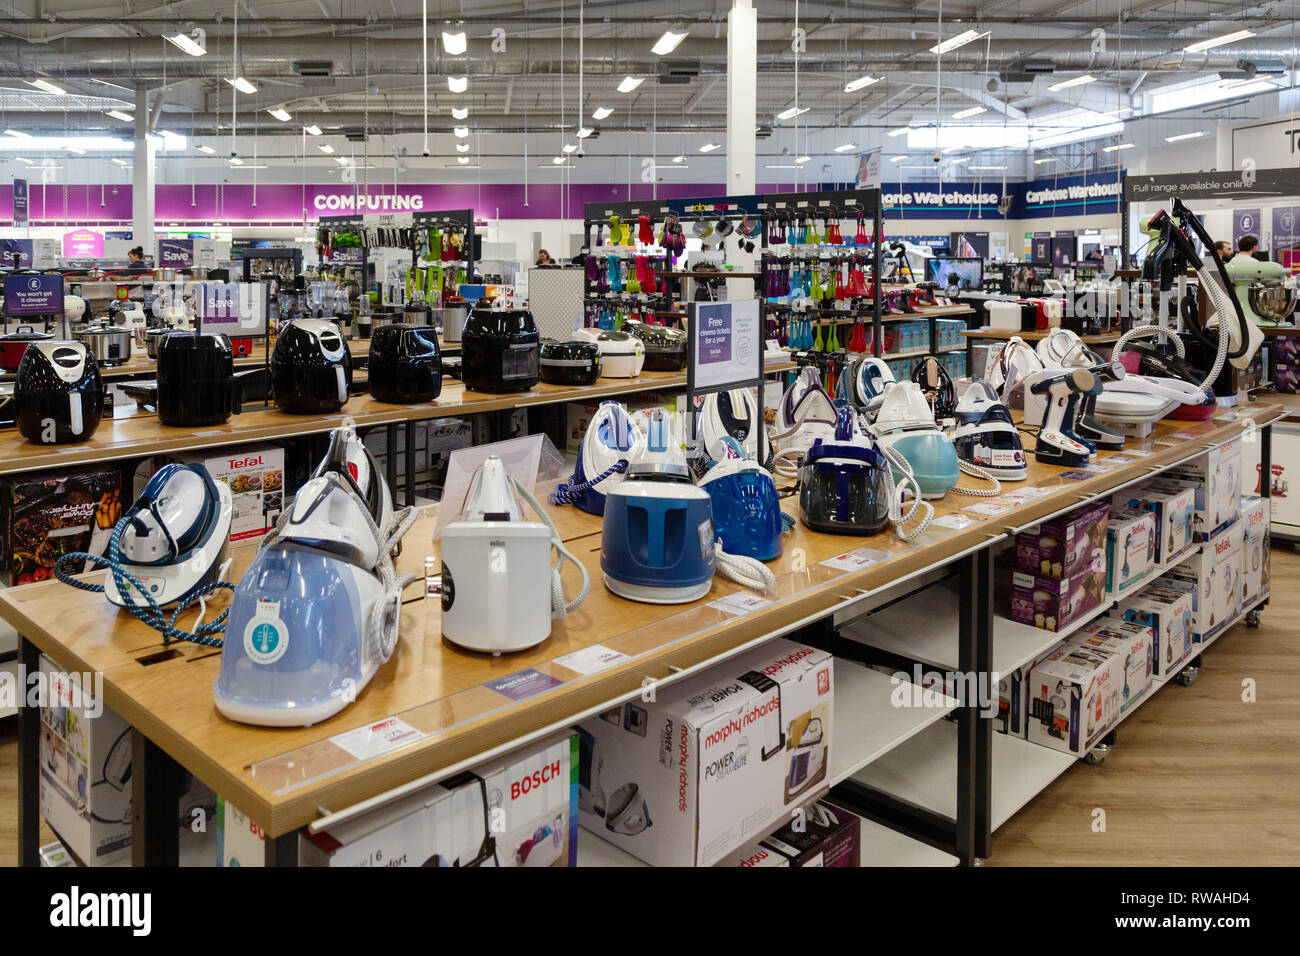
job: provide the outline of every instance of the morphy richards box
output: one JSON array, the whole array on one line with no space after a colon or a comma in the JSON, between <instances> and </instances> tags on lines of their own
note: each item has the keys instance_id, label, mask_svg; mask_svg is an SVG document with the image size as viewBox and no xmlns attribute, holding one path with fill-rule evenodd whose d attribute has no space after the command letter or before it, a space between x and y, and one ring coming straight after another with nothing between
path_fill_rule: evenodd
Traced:
<instances>
[{"instance_id":1,"label":"morphy richards box","mask_svg":"<svg viewBox=\"0 0 1300 956\"><path fill-rule=\"evenodd\" d=\"M1042 577L1061 580L1070 577L1080 566L1091 563L1091 558L1104 552L1109 508L1107 501L1082 507L1060 517L1044 522L1035 528L1016 533L1014 558L1016 570Z\"/></svg>"},{"instance_id":2,"label":"morphy richards box","mask_svg":"<svg viewBox=\"0 0 1300 956\"><path fill-rule=\"evenodd\" d=\"M833 658L826 652L778 638L725 663L661 689L649 701L643 696L583 721L579 727L579 821L583 827L654 866L710 866L787 818L790 805L805 801L826 778L830 761Z\"/></svg>"},{"instance_id":3,"label":"morphy richards box","mask_svg":"<svg viewBox=\"0 0 1300 956\"><path fill-rule=\"evenodd\" d=\"M565 733L519 749L315 835L302 830L299 841L299 861L302 866L407 867L501 866L522 867L576 866L576 735Z\"/></svg>"}]
</instances>

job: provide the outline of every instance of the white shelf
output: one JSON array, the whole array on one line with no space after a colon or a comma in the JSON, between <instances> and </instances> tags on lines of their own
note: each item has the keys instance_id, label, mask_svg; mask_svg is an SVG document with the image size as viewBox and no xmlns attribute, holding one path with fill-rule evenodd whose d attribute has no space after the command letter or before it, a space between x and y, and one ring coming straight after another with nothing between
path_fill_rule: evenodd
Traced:
<instances>
[{"instance_id":1,"label":"white shelf","mask_svg":"<svg viewBox=\"0 0 1300 956\"><path fill-rule=\"evenodd\" d=\"M945 721L933 725L854 775L856 781L871 786L914 804L951 818L956 817L957 761L957 728L953 722ZM996 830L1077 760L1071 755L1004 734L992 733L992 824Z\"/></svg>"},{"instance_id":2,"label":"white shelf","mask_svg":"<svg viewBox=\"0 0 1300 956\"><path fill-rule=\"evenodd\" d=\"M647 867L648 864L601 838L590 831L580 828L578 832L578 867Z\"/></svg>"},{"instance_id":3,"label":"white shelf","mask_svg":"<svg viewBox=\"0 0 1300 956\"><path fill-rule=\"evenodd\" d=\"M920 591L905 599L844 626L840 631L844 636L875 648L916 660L925 665L954 671L958 664L958 624L959 602L954 588L945 582ZM993 621L993 670L1000 674L1007 674L1038 657L1075 631L1097 618L1113 605L1113 600L1107 600L1087 614L1073 621L1064 629L1053 632L1023 624L995 614Z\"/></svg>"},{"instance_id":4,"label":"white shelf","mask_svg":"<svg viewBox=\"0 0 1300 956\"><path fill-rule=\"evenodd\" d=\"M924 701L935 706L895 706L892 696L898 690L889 676L848 660L837 659L835 663L835 689L832 731L831 759L827 783L832 787L846 780L863 767L911 738L956 708L959 702L936 691L926 693Z\"/></svg>"},{"instance_id":5,"label":"white shelf","mask_svg":"<svg viewBox=\"0 0 1300 956\"><path fill-rule=\"evenodd\" d=\"M1200 553L1201 545L1197 543L1190 546L1164 563L1157 564L1142 577L1128 583L1116 593L1110 596L1115 603L1125 600L1133 595L1165 573L1181 564L1193 556Z\"/></svg>"}]
</instances>

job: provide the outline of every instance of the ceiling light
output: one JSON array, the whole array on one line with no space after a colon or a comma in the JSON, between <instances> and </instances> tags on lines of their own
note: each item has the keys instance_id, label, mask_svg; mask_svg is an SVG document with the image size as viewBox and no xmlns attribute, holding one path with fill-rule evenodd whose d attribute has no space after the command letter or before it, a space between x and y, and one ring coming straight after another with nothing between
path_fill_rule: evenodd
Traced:
<instances>
[{"instance_id":1,"label":"ceiling light","mask_svg":"<svg viewBox=\"0 0 1300 956\"><path fill-rule=\"evenodd\" d=\"M459 138L466 138L469 134L469 128L465 126L458 126L453 128L454 135Z\"/></svg>"},{"instance_id":2,"label":"ceiling light","mask_svg":"<svg viewBox=\"0 0 1300 956\"><path fill-rule=\"evenodd\" d=\"M801 108L793 106L777 114L777 119L790 119L808 112L810 108Z\"/></svg>"},{"instance_id":3,"label":"ceiling light","mask_svg":"<svg viewBox=\"0 0 1300 956\"><path fill-rule=\"evenodd\" d=\"M553 165L563 165L566 161L564 156L555 156L552 161Z\"/></svg>"},{"instance_id":4,"label":"ceiling light","mask_svg":"<svg viewBox=\"0 0 1300 956\"><path fill-rule=\"evenodd\" d=\"M460 156L462 157L457 157L457 162L462 165L465 165L469 163L469 157L465 156Z\"/></svg>"},{"instance_id":5,"label":"ceiling light","mask_svg":"<svg viewBox=\"0 0 1300 956\"><path fill-rule=\"evenodd\" d=\"M577 151L578 146L574 144L566 144L563 148L563 152L566 154L570 154Z\"/></svg>"},{"instance_id":6,"label":"ceiling light","mask_svg":"<svg viewBox=\"0 0 1300 956\"><path fill-rule=\"evenodd\" d=\"M795 161L798 164L803 164L809 162L812 157L805 155L797 158Z\"/></svg>"},{"instance_id":7,"label":"ceiling light","mask_svg":"<svg viewBox=\"0 0 1300 956\"><path fill-rule=\"evenodd\" d=\"M764 169L798 169L799 167L794 164L764 164Z\"/></svg>"},{"instance_id":8,"label":"ceiling light","mask_svg":"<svg viewBox=\"0 0 1300 956\"><path fill-rule=\"evenodd\" d=\"M65 95L67 91L49 81L42 78L25 81L30 85L45 92L55 95Z\"/></svg>"},{"instance_id":9,"label":"ceiling light","mask_svg":"<svg viewBox=\"0 0 1300 956\"><path fill-rule=\"evenodd\" d=\"M454 93L463 93L467 90L468 84L468 80L467 76L448 76L447 81L449 90Z\"/></svg>"},{"instance_id":10,"label":"ceiling light","mask_svg":"<svg viewBox=\"0 0 1300 956\"><path fill-rule=\"evenodd\" d=\"M1166 137L1164 142L1173 143L1200 138L1208 134L1204 131L1198 131Z\"/></svg>"},{"instance_id":11,"label":"ceiling light","mask_svg":"<svg viewBox=\"0 0 1300 956\"><path fill-rule=\"evenodd\" d=\"M903 165L898 168L901 169L910 169L929 170L933 167L927 165L921 164L915 164L913 165Z\"/></svg>"},{"instance_id":12,"label":"ceiling light","mask_svg":"<svg viewBox=\"0 0 1300 956\"><path fill-rule=\"evenodd\" d=\"M886 135L893 137L904 135L910 132L910 127L905 126L888 131Z\"/></svg>"},{"instance_id":13,"label":"ceiling light","mask_svg":"<svg viewBox=\"0 0 1300 956\"><path fill-rule=\"evenodd\" d=\"M900 156L891 157L890 160L891 162L896 163L902 162L908 158L906 155L898 155Z\"/></svg>"},{"instance_id":14,"label":"ceiling light","mask_svg":"<svg viewBox=\"0 0 1300 956\"><path fill-rule=\"evenodd\" d=\"M699 152L707 153L719 149L721 144L711 143L699 147Z\"/></svg>"},{"instance_id":15,"label":"ceiling light","mask_svg":"<svg viewBox=\"0 0 1300 956\"><path fill-rule=\"evenodd\" d=\"M857 149L856 144L852 143L846 143L833 148L835 153L842 153Z\"/></svg>"},{"instance_id":16,"label":"ceiling light","mask_svg":"<svg viewBox=\"0 0 1300 956\"><path fill-rule=\"evenodd\" d=\"M458 165L444 164L443 168L454 169L468 169L473 170L482 168L480 164L468 164L468 160L466 160L466 165Z\"/></svg>"},{"instance_id":17,"label":"ceiling light","mask_svg":"<svg viewBox=\"0 0 1300 956\"><path fill-rule=\"evenodd\" d=\"M454 56L464 54L467 48L467 37L464 31L454 33L443 31L441 35L442 44L445 52L450 55Z\"/></svg>"},{"instance_id":18,"label":"ceiling light","mask_svg":"<svg viewBox=\"0 0 1300 956\"><path fill-rule=\"evenodd\" d=\"M987 112L987 108L980 106L974 106L959 111L953 114L953 119L963 119L975 116Z\"/></svg>"},{"instance_id":19,"label":"ceiling light","mask_svg":"<svg viewBox=\"0 0 1300 956\"><path fill-rule=\"evenodd\" d=\"M1090 75L1085 74L1055 83L1049 86L1048 89L1054 92L1095 82L1096 78Z\"/></svg>"},{"instance_id":20,"label":"ceiling light","mask_svg":"<svg viewBox=\"0 0 1300 956\"><path fill-rule=\"evenodd\" d=\"M1171 84L1146 93L1146 114L1152 114L1184 109L1197 109L1222 100L1265 92L1275 92L1279 87L1268 79L1254 78L1226 79L1216 73L1191 81Z\"/></svg>"},{"instance_id":21,"label":"ceiling light","mask_svg":"<svg viewBox=\"0 0 1300 956\"><path fill-rule=\"evenodd\" d=\"M209 146L205 145L196 145L196 150L206 154L211 154L215 153L215 149Z\"/></svg>"},{"instance_id":22,"label":"ceiling light","mask_svg":"<svg viewBox=\"0 0 1300 956\"><path fill-rule=\"evenodd\" d=\"M240 92L249 95L257 93L257 87L243 76L238 76L233 78L225 78L226 82Z\"/></svg>"},{"instance_id":23,"label":"ceiling light","mask_svg":"<svg viewBox=\"0 0 1300 956\"><path fill-rule=\"evenodd\" d=\"M318 149L322 152L326 154L332 154L335 150L333 146L328 144L323 144L318 146Z\"/></svg>"},{"instance_id":24,"label":"ceiling light","mask_svg":"<svg viewBox=\"0 0 1300 956\"><path fill-rule=\"evenodd\" d=\"M942 151L945 155L954 153L960 151L963 147L959 145L954 145L944 148Z\"/></svg>"},{"instance_id":25,"label":"ceiling light","mask_svg":"<svg viewBox=\"0 0 1300 956\"><path fill-rule=\"evenodd\" d=\"M950 164L955 165L963 164L970 162L972 157L966 156L968 157L956 157L949 160Z\"/></svg>"},{"instance_id":26,"label":"ceiling light","mask_svg":"<svg viewBox=\"0 0 1300 956\"><path fill-rule=\"evenodd\" d=\"M114 158L110 161L117 165L124 167L130 165L129 162L120 158Z\"/></svg>"},{"instance_id":27,"label":"ceiling light","mask_svg":"<svg viewBox=\"0 0 1300 956\"><path fill-rule=\"evenodd\" d=\"M1004 171L1008 168L1004 165L976 165L968 167L971 171Z\"/></svg>"},{"instance_id":28,"label":"ceiling light","mask_svg":"<svg viewBox=\"0 0 1300 956\"><path fill-rule=\"evenodd\" d=\"M6 129L5 132L9 136L22 139L29 139L31 138L30 134L22 131L11 129Z\"/></svg>"},{"instance_id":29,"label":"ceiling light","mask_svg":"<svg viewBox=\"0 0 1300 956\"><path fill-rule=\"evenodd\" d=\"M584 139L590 137L593 133L595 129L591 128L581 127L577 132L577 138Z\"/></svg>"},{"instance_id":30,"label":"ceiling light","mask_svg":"<svg viewBox=\"0 0 1300 956\"><path fill-rule=\"evenodd\" d=\"M1131 143L1123 143L1115 145L1110 145L1103 148L1103 152L1113 152L1133 148L1135 144Z\"/></svg>"},{"instance_id":31,"label":"ceiling light","mask_svg":"<svg viewBox=\"0 0 1300 956\"><path fill-rule=\"evenodd\" d=\"M672 162L676 164L680 164L685 162L685 155L678 155L672 159Z\"/></svg>"},{"instance_id":32,"label":"ceiling light","mask_svg":"<svg viewBox=\"0 0 1300 956\"><path fill-rule=\"evenodd\" d=\"M929 53L944 54L967 44L977 39L988 35L987 32L982 34L972 29L969 29L929 49Z\"/></svg>"},{"instance_id":33,"label":"ceiling light","mask_svg":"<svg viewBox=\"0 0 1300 956\"><path fill-rule=\"evenodd\" d=\"M113 117L124 122L134 122L134 118L132 115L119 110L111 110L106 112L106 115Z\"/></svg>"},{"instance_id":34,"label":"ceiling light","mask_svg":"<svg viewBox=\"0 0 1300 956\"><path fill-rule=\"evenodd\" d=\"M668 164L655 164L654 169L676 170L689 169L689 166Z\"/></svg>"},{"instance_id":35,"label":"ceiling light","mask_svg":"<svg viewBox=\"0 0 1300 956\"><path fill-rule=\"evenodd\" d=\"M459 108L452 108L451 113L453 118L457 120L464 120L468 118L469 112L468 108L461 107Z\"/></svg>"},{"instance_id":36,"label":"ceiling light","mask_svg":"<svg viewBox=\"0 0 1300 956\"><path fill-rule=\"evenodd\" d=\"M457 143L456 148L457 152L468 152L470 148L469 144L465 143Z\"/></svg>"},{"instance_id":37,"label":"ceiling light","mask_svg":"<svg viewBox=\"0 0 1300 956\"><path fill-rule=\"evenodd\" d=\"M275 108L273 109L268 109L267 112L279 121L286 122L292 119L291 114L282 108Z\"/></svg>"},{"instance_id":38,"label":"ceiling light","mask_svg":"<svg viewBox=\"0 0 1300 956\"><path fill-rule=\"evenodd\" d=\"M618 85L617 90L622 93L629 93L633 91L644 81L644 77L638 77L626 76Z\"/></svg>"},{"instance_id":39,"label":"ceiling light","mask_svg":"<svg viewBox=\"0 0 1300 956\"><path fill-rule=\"evenodd\" d=\"M305 133L315 136L323 135L319 126L313 124L303 128Z\"/></svg>"},{"instance_id":40,"label":"ceiling light","mask_svg":"<svg viewBox=\"0 0 1300 956\"><path fill-rule=\"evenodd\" d=\"M237 157L230 157L229 164L237 166L243 165L243 160Z\"/></svg>"},{"instance_id":41,"label":"ceiling light","mask_svg":"<svg viewBox=\"0 0 1300 956\"><path fill-rule=\"evenodd\" d=\"M1034 165L1040 165L1053 162L1057 162L1060 160L1056 157L1045 157L1034 160Z\"/></svg>"},{"instance_id":42,"label":"ceiling light","mask_svg":"<svg viewBox=\"0 0 1300 956\"><path fill-rule=\"evenodd\" d=\"M1221 36L1192 43L1183 48L1185 52L1196 53L1226 44L1255 36L1254 31L1244 29Z\"/></svg>"},{"instance_id":43,"label":"ceiling light","mask_svg":"<svg viewBox=\"0 0 1300 956\"><path fill-rule=\"evenodd\" d=\"M185 53L195 57L205 55L206 51L205 44L206 34L201 28L196 28L191 34L179 33L169 35L165 33L164 38Z\"/></svg>"},{"instance_id":44,"label":"ceiling light","mask_svg":"<svg viewBox=\"0 0 1300 956\"><path fill-rule=\"evenodd\" d=\"M678 30L670 29L664 33L652 47L651 52L657 55L662 56L669 54L685 39L689 31L684 29Z\"/></svg>"},{"instance_id":45,"label":"ceiling light","mask_svg":"<svg viewBox=\"0 0 1300 956\"><path fill-rule=\"evenodd\" d=\"M335 157L335 161L338 165L343 166L347 166L351 164L351 159L348 157L339 156Z\"/></svg>"},{"instance_id":46,"label":"ceiling light","mask_svg":"<svg viewBox=\"0 0 1300 956\"><path fill-rule=\"evenodd\" d=\"M876 83L880 81L881 77L863 76L844 85L843 92L854 92L857 90Z\"/></svg>"},{"instance_id":47,"label":"ceiling light","mask_svg":"<svg viewBox=\"0 0 1300 956\"><path fill-rule=\"evenodd\" d=\"M604 119L611 115L614 111L612 108L600 107L593 111L592 116L593 119L599 121Z\"/></svg>"},{"instance_id":48,"label":"ceiling light","mask_svg":"<svg viewBox=\"0 0 1300 956\"><path fill-rule=\"evenodd\" d=\"M73 146L66 146L65 149L69 152L73 153L77 155L85 155L86 150Z\"/></svg>"}]
</instances>

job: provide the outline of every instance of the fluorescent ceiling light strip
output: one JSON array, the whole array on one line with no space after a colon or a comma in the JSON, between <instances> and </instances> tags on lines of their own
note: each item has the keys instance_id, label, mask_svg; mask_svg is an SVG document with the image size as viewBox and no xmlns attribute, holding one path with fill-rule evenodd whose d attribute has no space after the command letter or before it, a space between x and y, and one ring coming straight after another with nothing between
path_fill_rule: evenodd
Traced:
<instances>
[{"instance_id":1,"label":"fluorescent ceiling light strip","mask_svg":"<svg viewBox=\"0 0 1300 956\"><path fill-rule=\"evenodd\" d=\"M211 154L215 153L215 149L209 146L205 145L198 145L195 147L197 151L207 154Z\"/></svg>"},{"instance_id":2,"label":"fluorescent ceiling light strip","mask_svg":"<svg viewBox=\"0 0 1300 956\"><path fill-rule=\"evenodd\" d=\"M335 149L332 145L326 144L318 145L318 149L322 152L326 154L330 154L334 153Z\"/></svg>"},{"instance_id":3,"label":"fluorescent ceiling light strip","mask_svg":"<svg viewBox=\"0 0 1300 956\"><path fill-rule=\"evenodd\" d=\"M930 48L929 53L942 54L950 52L975 40L988 35L988 32L980 33L972 29L968 29L962 33L948 39L935 46Z\"/></svg>"},{"instance_id":4,"label":"fluorescent ceiling light strip","mask_svg":"<svg viewBox=\"0 0 1300 956\"><path fill-rule=\"evenodd\" d=\"M1243 29L1219 37L1198 41L1188 45L1183 48L1185 52L1197 53L1223 45L1255 36L1254 31Z\"/></svg>"},{"instance_id":5,"label":"fluorescent ceiling light strip","mask_svg":"<svg viewBox=\"0 0 1300 956\"><path fill-rule=\"evenodd\" d=\"M888 131L886 135L890 137L896 137L907 134L912 131L910 127L904 126Z\"/></svg>"},{"instance_id":6,"label":"fluorescent ceiling light strip","mask_svg":"<svg viewBox=\"0 0 1300 956\"><path fill-rule=\"evenodd\" d=\"M1200 138L1208 134L1204 131L1198 131L1170 136L1165 138L1165 142L1169 143L1173 143Z\"/></svg>"},{"instance_id":7,"label":"fluorescent ceiling light strip","mask_svg":"<svg viewBox=\"0 0 1300 956\"><path fill-rule=\"evenodd\" d=\"M593 128L582 127L577 132L577 138L584 139L590 137L594 132Z\"/></svg>"},{"instance_id":8,"label":"fluorescent ceiling light strip","mask_svg":"<svg viewBox=\"0 0 1300 956\"><path fill-rule=\"evenodd\" d=\"M469 134L469 127L459 126L453 128L454 135L459 138L467 138Z\"/></svg>"},{"instance_id":9,"label":"fluorescent ceiling light strip","mask_svg":"<svg viewBox=\"0 0 1300 956\"><path fill-rule=\"evenodd\" d=\"M468 80L467 76L448 76L447 81L448 87L451 93L462 93L466 92L468 85Z\"/></svg>"},{"instance_id":10,"label":"fluorescent ceiling light strip","mask_svg":"<svg viewBox=\"0 0 1300 956\"><path fill-rule=\"evenodd\" d=\"M592 112L592 118L598 121L606 118L611 115L614 111L612 108L600 107Z\"/></svg>"},{"instance_id":11,"label":"fluorescent ceiling light strip","mask_svg":"<svg viewBox=\"0 0 1300 956\"><path fill-rule=\"evenodd\" d=\"M857 149L856 144L852 143L846 143L833 148L835 153L842 153Z\"/></svg>"},{"instance_id":12,"label":"fluorescent ceiling light strip","mask_svg":"<svg viewBox=\"0 0 1300 956\"><path fill-rule=\"evenodd\" d=\"M468 108L461 107L459 108L452 108L451 112L453 119L460 120L464 120L468 118L469 112Z\"/></svg>"},{"instance_id":13,"label":"fluorescent ceiling light strip","mask_svg":"<svg viewBox=\"0 0 1300 956\"><path fill-rule=\"evenodd\" d=\"M182 33L167 35L165 33L164 38L183 52L194 57L205 55L206 51L205 47L197 42L191 35Z\"/></svg>"},{"instance_id":14,"label":"fluorescent ceiling light strip","mask_svg":"<svg viewBox=\"0 0 1300 956\"><path fill-rule=\"evenodd\" d=\"M711 143L699 147L699 152L706 153L711 152L720 148L721 144Z\"/></svg>"},{"instance_id":15,"label":"fluorescent ceiling light strip","mask_svg":"<svg viewBox=\"0 0 1300 956\"><path fill-rule=\"evenodd\" d=\"M1051 91L1058 91L1088 84L1096 81L1095 77L1086 74L1055 83L1047 87Z\"/></svg>"},{"instance_id":16,"label":"fluorescent ceiling light strip","mask_svg":"<svg viewBox=\"0 0 1300 956\"><path fill-rule=\"evenodd\" d=\"M1103 148L1103 152L1112 152L1134 148L1134 143L1123 143L1116 145L1110 145Z\"/></svg>"},{"instance_id":17,"label":"fluorescent ceiling light strip","mask_svg":"<svg viewBox=\"0 0 1300 956\"><path fill-rule=\"evenodd\" d=\"M441 32L441 39L444 50L447 54L454 56L464 54L467 48L467 37L464 31L454 33L446 31Z\"/></svg>"},{"instance_id":18,"label":"fluorescent ceiling light strip","mask_svg":"<svg viewBox=\"0 0 1300 956\"><path fill-rule=\"evenodd\" d=\"M42 78L25 81L30 85L47 93L55 95L66 95L66 90Z\"/></svg>"},{"instance_id":19,"label":"fluorescent ceiling light strip","mask_svg":"<svg viewBox=\"0 0 1300 956\"><path fill-rule=\"evenodd\" d=\"M880 81L881 77L875 77L867 75L848 82L844 87L844 92L854 92L865 87L876 83Z\"/></svg>"},{"instance_id":20,"label":"fluorescent ceiling light strip","mask_svg":"<svg viewBox=\"0 0 1300 956\"><path fill-rule=\"evenodd\" d=\"M1004 165L973 165L968 168L972 171L1004 171L1008 168Z\"/></svg>"},{"instance_id":21,"label":"fluorescent ceiling light strip","mask_svg":"<svg viewBox=\"0 0 1300 956\"><path fill-rule=\"evenodd\" d=\"M470 148L469 144L465 143L456 143L456 150L459 152L468 152Z\"/></svg>"},{"instance_id":22,"label":"fluorescent ceiling light strip","mask_svg":"<svg viewBox=\"0 0 1300 956\"><path fill-rule=\"evenodd\" d=\"M808 112L810 108L801 108L793 106L777 114L777 119L790 119Z\"/></svg>"},{"instance_id":23,"label":"fluorescent ceiling light strip","mask_svg":"<svg viewBox=\"0 0 1300 956\"><path fill-rule=\"evenodd\" d=\"M685 155L680 155L673 158L672 162L676 164L681 164L685 162Z\"/></svg>"},{"instance_id":24,"label":"fluorescent ceiling light strip","mask_svg":"<svg viewBox=\"0 0 1300 956\"><path fill-rule=\"evenodd\" d=\"M314 125L305 126L303 131L310 135L319 136L323 134L319 126L312 124Z\"/></svg>"},{"instance_id":25,"label":"fluorescent ceiling light strip","mask_svg":"<svg viewBox=\"0 0 1300 956\"><path fill-rule=\"evenodd\" d=\"M32 138L29 133L13 129L6 129L5 134L12 137L22 139L30 139Z\"/></svg>"},{"instance_id":26,"label":"fluorescent ceiling light strip","mask_svg":"<svg viewBox=\"0 0 1300 956\"><path fill-rule=\"evenodd\" d=\"M689 31L685 30L674 30L670 29L664 33L652 47L651 52L657 55L662 56L669 54L685 39Z\"/></svg>"},{"instance_id":27,"label":"fluorescent ceiling light strip","mask_svg":"<svg viewBox=\"0 0 1300 956\"><path fill-rule=\"evenodd\" d=\"M618 85L617 90L622 93L629 93L633 91L644 81L644 77L637 77L627 76Z\"/></svg>"},{"instance_id":28,"label":"fluorescent ceiling light strip","mask_svg":"<svg viewBox=\"0 0 1300 956\"><path fill-rule=\"evenodd\" d=\"M983 113L988 112L987 108L980 106L975 106L961 110L953 114L953 119L963 119L975 116Z\"/></svg>"},{"instance_id":29,"label":"fluorescent ceiling light strip","mask_svg":"<svg viewBox=\"0 0 1300 956\"><path fill-rule=\"evenodd\" d=\"M115 118L124 122L134 122L134 116L119 110L111 110L106 112L106 115Z\"/></svg>"},{"instance_id":30,"label":"fluorescent ceiling light strip","mask_svg":"<svg viewBox=\"0 0 1300 956\"><path fill-rule=\"evenodd\" d=\"M251 95L257 93L257 87L243 76L238 76L233 78L226 78L225 81L239 91L247 95Z\"/></svg>"},{"instance_id":31,"label":"fluorescent ceiling light strip","mask_svg":"<svg viewBox=\"0 0 1300 956\"><path fill-rule=\"evenodd\" d=\"M268 114L283 122L291 121L292 117L287 111L282 108L267 109Z\"/></svg>"},{"instance_id":32,"label":"fluorescent ceiling light strip","mask_svg":"<svg viewBox=\"0 0 1300 956\"><path fill-rule=\"evenodd\" d=\"M1058 157L1045 157L1034 160L1034 165L1040 165L1053 162L1058 162L1060 161Z\"/></svg>"}]
</instances>

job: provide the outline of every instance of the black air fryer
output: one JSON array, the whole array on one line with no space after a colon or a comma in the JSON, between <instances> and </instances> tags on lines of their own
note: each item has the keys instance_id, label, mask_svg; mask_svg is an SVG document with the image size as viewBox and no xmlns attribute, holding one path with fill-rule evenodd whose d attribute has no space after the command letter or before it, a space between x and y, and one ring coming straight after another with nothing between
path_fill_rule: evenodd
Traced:
<instances>
[{"instance_id":1,"label":"black air fryer","mask_svg":"<svg viewBox=\"0 0 1300 956\"><path fill-rule=\"evenodd\" d=\"M281 328L271 359L271 382L277 405L281 410L293 414L320 414L338 412L347 401L352 379L352 366L350 352L335 323L327 320L305 318L292 320Z\"/></svg>"},{"instance_id":2,"label":"black air fryer","mask_svg":"<svg viewBox=\"0 0 1300 956\"><path fill-rule=\"evenodd\" d=\"M157 369L157 406L160 423L169 426L201 426L224 423L232 414L240 411L239 390L235 385L232 343L224 333L171 332L161 337L158 348Z\"/></svg>"},{"instance_id":3,"label":"black air fryer","mask_svg":"<svg viewBox=\"0 0 1300 956\"><path fill-rule=\"evenodd\" d=\"M687 333L679 328L649 324L638 320L630 319L623 323L621 330L642 340L645 356L643 369L649 371L678 372L684 369L687 361Z\"/></svg>"},{"instance_id":4,"label":"black air fryer","mask_svg":"<svg viewBox=\"0 0 1300 956\"><path fill-rule=\"evenodd\" d=\"M436 399L441 391L441 358L436 329L429 325L396 323L374 328L370 341L368 367L370 396L379 401L398 404L426 402Z\"/></svg>"},{"instance_id":5,"label":"black air fryer","mask_svg":"<svg viewBox=\"0 0 1300 956\"><path fill-rule=\"evenodd\" d=\"M590 342L574 341L558 342L549 339L540 346L540 376L542 381L552 384L571 386L582 386L594 384L600 376L600 352L598 344Z\"/></svg>"},{"instance_id":6,"label":"black air fryer","mask_svg":"<svg viewBox=\"0 0 1300 956\"><path fill-rule=\"evenodd\" d=\"M461 336L462 379L467 389L486 392L510 392L530 389L540 381L539 362L540 337L531 312L524 310L476 309L465 322Z\"/></svg>"},{"instance_id":7,"label":"black air fryer","mask_svg":"<svg viewBox=\"0 0 1300 956\"><path fill-rule=\"evenodd\" d=\"M73 341L32 342L24 353L15 379L14 398L15 419L20 432L30 442L43 445L72 443L87 440L97 428L103 413L103 383L94 357L83 344Z\"/></svg>"}]
</instances>

